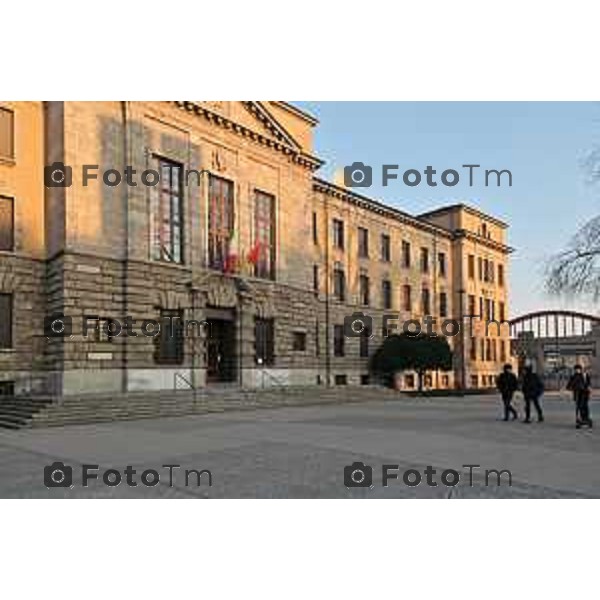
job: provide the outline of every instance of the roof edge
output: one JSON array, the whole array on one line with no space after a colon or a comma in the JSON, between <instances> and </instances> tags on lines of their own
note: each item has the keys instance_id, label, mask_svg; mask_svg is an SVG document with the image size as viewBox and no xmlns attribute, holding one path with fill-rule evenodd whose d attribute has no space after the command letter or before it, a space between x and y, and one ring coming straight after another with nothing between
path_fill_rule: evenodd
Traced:
<instances>
[{"instance_id":1,"label":"roof edge","mask_svg":"<svg viewBox=\"0 0 600 600\"><path fill-rule=\"evenodd\" d=\"M445 206L422 213L416 216L419 218L424 218L438 214L446 213L454 210L461 209L477 216L488 220L505 229L509 229L509 225L504 221L480 210L466 203L456 203L451 205Z\"/></svg>"}]
</instances>

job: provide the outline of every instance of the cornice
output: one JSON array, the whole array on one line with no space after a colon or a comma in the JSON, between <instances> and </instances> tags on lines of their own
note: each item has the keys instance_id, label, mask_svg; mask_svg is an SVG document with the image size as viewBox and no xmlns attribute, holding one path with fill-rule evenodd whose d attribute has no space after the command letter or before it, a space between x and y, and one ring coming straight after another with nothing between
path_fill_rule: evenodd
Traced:
<instances>
[{"instance_id":1,"label":"cornice","mask_svg":"<svg viewBox=\"0 0 600 600\"><path fill-rule=\"evenodd\" d=\"M453 239L453 232L444 228L419 219L409 214L357 193L324 180L314 177L313 180L313 189L370 211L393 219L436 235L440 235L449 239Z\"/></svg>"},{"instance_id":2,"label":"cornice","mask_svg":"<svg viewBox=\"0 0 600 600\"><path fill-rule=\"evenodd\" d=\"M315 156L304 153L299 148L294 146L292 140L288 140L288 137L283 130L275 125L264 113L260 107L254 107L252 110L274 135L275 139L226 117L212 110L207 106L191 101L174 101L175 105L181 109L206 119L214 124L261 145L272 148L281 153L288 156L296 163L313 171L322 166L323 161ZM253 106L254 103L245 103Z\"/></svg>"},{"instance_id":3,"label":"cornice","mask_svg":"<svg viewBox=\"0 0 600 600\"><path fill-rule=\"evenodd\" d=\"M272 101L272 103L289 112L303 119L312 126L316 126L319 122L317 118L311 114L288 102L284 101Z\"/></svg>"},{"instance_id":4,"label":"cornice","mask_svg":"<svg viewBox=\"0 0 600 600\"><path fill-rule=\"evenodd\" d=\"M446 206L419 214L417 218L425 218L458 210L463 210L470 214L486 220L504 229L508 229L508 224L500 219L483 212L474 207L464 203L459 203Z\"/></svg>"},{"instance_id":5,"label":"cornice","mask_svg":"<svg viewBox=\"0 0 600 600\"><path fill-rule=\"evenodd\" d=\"M500 252L507 254L514 252L514 248L491 239L477 234L464 229L457 229L454 233L456 239L461 238L466 239Z\"/></svg>"}]
</instances>

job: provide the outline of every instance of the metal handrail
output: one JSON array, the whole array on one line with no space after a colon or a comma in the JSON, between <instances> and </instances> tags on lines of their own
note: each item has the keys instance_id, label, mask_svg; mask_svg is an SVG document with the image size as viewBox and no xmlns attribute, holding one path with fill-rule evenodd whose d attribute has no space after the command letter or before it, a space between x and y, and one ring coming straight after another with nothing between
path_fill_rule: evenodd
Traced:
<instances>
[{"instance_id":1,"label":"metal handrail","mask_svg":"<svg viewBox=\"0 0 600 600\"><path fill-rule=\"evenodd\" d=\"M186 384L188 388L194 390L196 389L192 382L189 379L179 372L175 372L174 377L174 388L175 390L179 389L178 386L178 380L180 379Z\"/></svg>"},{"instance_id":2,"label":"metal handrail","mask_svg":"<svg viewBox=\"0 0 600 600\"><path fill-rule=\"evenodd\" d=\"M261 388L264 389L265 387L265 375L279 387L287 387L288 383L272 374L267 369L263 368L260 372L262 376L261 381Z\"/></svg>"}]
</instances>

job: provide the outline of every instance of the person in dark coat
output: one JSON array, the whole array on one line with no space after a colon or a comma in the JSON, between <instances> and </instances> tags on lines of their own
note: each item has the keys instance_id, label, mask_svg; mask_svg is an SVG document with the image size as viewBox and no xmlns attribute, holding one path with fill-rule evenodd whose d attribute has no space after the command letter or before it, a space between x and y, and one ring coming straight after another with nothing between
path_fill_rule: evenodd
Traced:
<instances>
[{"instance_id":1,"label":"person in dark coat","mask_svg":"<svg viewBox=\"0 0 600 600\"><path fill-rule=\"evenodd\" d=\"M497 378L496 383L497 387L501 394L504 405L504 421L508 421L511 414L514 420L518 418L518 414L516 410L512 405L512 399L515 392L518 388L518 381L516 376L512 372L512 366L509 364L505 364L502 373Z\"/></svg>"},{"instance_id":2,"label":"person in dark coat","mask_svg":"<svg viewBox=\"0 0 600 600\"><path fill-rule=\"evenodd\" d=\"M544 421L543 412L539 400L544 391L544 386L541 379L533 370L531 366L526 366L525 368L521 387L525 402L525 418L524 423L531 423L531 404L533 404L536 410L539 422Z\"/></svg>"},{"instance_id":3,"label":"person in dark coat","mask_svg":"<svg viewBox=\"0 0 600 600\"><path fill-rule=\"evenodd\" d=\"M577 364L574 368L574 372L571 376L567 385L567 389L573 393L573 399L575 403L576 411L576 428L580 428L584 425L592 428L592 421L589 412L589 403L591 388L591 379L589 373L584 373L581 365Z\"/></svg>"}]
</instances>

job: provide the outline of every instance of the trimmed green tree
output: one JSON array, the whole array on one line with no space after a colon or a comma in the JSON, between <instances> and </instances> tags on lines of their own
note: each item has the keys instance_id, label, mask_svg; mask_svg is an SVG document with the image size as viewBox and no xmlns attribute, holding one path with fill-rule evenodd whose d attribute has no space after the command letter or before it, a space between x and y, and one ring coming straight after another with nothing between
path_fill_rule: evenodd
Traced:
<instances>
[{"instance_id":1,"label":"trimmed green tree","mask_svg":"<svg viewBox=\"0 0 600 600\"><path fill-rule=\"evenodd\" d=\"M370 362L370 369L373 374L383 379L387 383L391 385L397 372L405 370L415 370L418 376L418 389L422 392L424 376L428 370L438 370L448 371L452 369L452 352L446 337L423 334L416 336L403 333L401 334L388 336L372 356Z\"/></svg>"}]
</instances>

